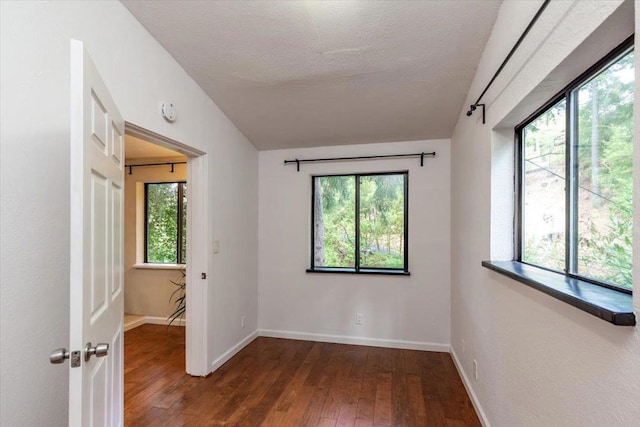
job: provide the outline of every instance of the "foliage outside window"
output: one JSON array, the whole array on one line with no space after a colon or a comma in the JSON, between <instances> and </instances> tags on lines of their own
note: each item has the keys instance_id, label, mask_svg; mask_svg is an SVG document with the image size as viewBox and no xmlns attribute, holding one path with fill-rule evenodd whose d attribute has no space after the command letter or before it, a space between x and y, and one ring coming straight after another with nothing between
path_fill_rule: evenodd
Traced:
<instances>
[{"instance_id":1,"label":"foliage outside window","mask_svg":"<svg viewBox=\"0 0 640 427\"><path fill-rule=\"evenodd\" d=\"M407 200L408 172L395 173L313 176L312 258L311 263L311 271L380 272L407 272Z\"/></svg>"},{"instance_id":2,"label":"foliage outside window","mask_svg":"<svg viewBox=\"0 0 640 427\"><path fill-rule=\"evenodd\" d=\"M632 166L633 134L634 52L628 42L616 50L550 102L547 107L516 129L520 142L519 170L520 190L519 241L517 247L520 261L628 291L632 289L632 276L633 170Z\"/></svg>"},{"instance_id":3,"label":"foliage outside window","mask_svg":"<svg viewBox=\"0 0 640 427\"><path fill-rule=\"evenodd\" d=\"M183 182L174 182L170 183L145 183L145 263L174 264L186 264L186 215L187 203L186 194L187 184Z\"/></svg>"}]
</instances>

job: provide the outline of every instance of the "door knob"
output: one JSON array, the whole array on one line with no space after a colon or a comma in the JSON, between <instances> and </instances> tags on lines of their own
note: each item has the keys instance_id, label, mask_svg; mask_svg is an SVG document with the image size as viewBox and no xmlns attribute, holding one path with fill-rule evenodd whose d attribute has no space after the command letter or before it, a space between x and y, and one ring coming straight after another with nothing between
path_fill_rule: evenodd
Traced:
<instances>
[{"instance_id":1,"label":"door knob","mask_svg":"<svg viewBox=\"0 0 640 427\"><path fill-rule=\"evenodd\" d=\"M69 351L65 348L61 348L55 350L49 355L50 363L55 364L60 364L70 357L70 355Z\"/></svg>"},{"instance_id":2,"label":"door knob","mask_svg":"<svg viewBox=\"0 0 640 427\"><path fill-rule=\"evenodd\" d=\"M95 355L97 357L103 357L108 354L109 344L107 343L100 343L93 347L91 342L88 342L85 347L85 355L84 357L85 361L90 361L91 356Z\"/></svg>"}]
</instances>

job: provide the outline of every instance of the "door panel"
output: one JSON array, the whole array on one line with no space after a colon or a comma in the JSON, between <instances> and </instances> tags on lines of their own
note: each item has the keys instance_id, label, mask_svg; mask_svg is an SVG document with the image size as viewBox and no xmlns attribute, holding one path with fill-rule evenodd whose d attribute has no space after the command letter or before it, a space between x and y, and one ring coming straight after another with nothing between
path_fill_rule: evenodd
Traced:
<instances>
[{"instance_id":1,"label":"door panel","mask_svg":"<svg viewBox=\"0 0 640 427\"><path fill-rule=\"evenodd\" d=\"M90 279L91 305L91 323L93 324L96 318L99 317L106 308L107 282L107 257L106 259L108 206L107 193L107 178L101 175L96 171L92 170L90 195L91 203L91 215L89 219L91 226L90 238L91 256L90 264L91 268L89 275Z\"/></svg>"},{"instance_id":2,"label":"door panel","mask_svg":"<svg viewBox=\"0 0 640 427\"><path fill-rule=\"evenodd\" d=\"M70 369L69 406L69 426L121 426L123 418L123 347L122 330L123 308L123 190L124 183L123 154L124 122L96 69L80 42L71 40L71 250L70 347L83 352L81 367ZM110 344L107 356L86 358L85 346L90 342L94 346L100 343Z\"/></svg>"},{"instance_id":3,"label":"door panel","mask_svg":"<svg viewBox=\"0 0 640 427\"><path fill-rule=\"evenodd\" d=\"M108 121L107 113L105 109L95 93L91 90L91 130L93 139L100 149L105 150L107 143L107 119Z\"/></svg>"},{"instance_id":4,"label":"door panel","mask_svg":"<svg viewBox=\"0 0 640 427\"><path fill-rule=\"evenodd\" d=\"M118 376L122 373L124 368L123 363L123 326L121 324L111 342L111 346L113 350L111 357L112 366L111 369L112 376L111 381L113 385L111 391L110 399L112 407L110 413L111 416L107 425L114 426L122 426L122 419L117 418L117 414L123 414L123 383Z\"/></svg>"},{"instance_id":5,"label":"door panel","mask_svg":"<svg viewBox=\"0 0 640 427\"><path fill-rule=\"evenodd\" d=\"M112 136L111 144L112 152L111 150L112 157L116 164L120 165L120 163L122 160L123 149L124 139L122 133L118 129L115 123L112 122L111 136Z\"/></svg>"},{"instance_id":6,"label":"door panel","mask_svg":"<svg viewBox=\"0 0 640 427\"><path fill-rule=\"evenodd\" d=\"M112 182L111 191L111 196L113 241L111 253L111 291L112 299L117 298L122 289L123 278L122 274L123 268L123 243L121 239L123 232L122 228L123 224L118 219L119 213L123 211L123 207L122 203L123 197L123 188Z\"/></svg>"},{"instance_id":7,"label":"door panel","mask_svg":"<svg viewBox=\"0 0 640 427\"><path fill-rule=\"evenodd\" d=\"M106 360L101 359L94 365L89 375L88 388L90 395L90 400L91 426L97 427L102 425L106 426L107 422L106 417L108 412L107 409L107 389L108 385L107 376L107 365Z\"/></svg>"}]
</instances>

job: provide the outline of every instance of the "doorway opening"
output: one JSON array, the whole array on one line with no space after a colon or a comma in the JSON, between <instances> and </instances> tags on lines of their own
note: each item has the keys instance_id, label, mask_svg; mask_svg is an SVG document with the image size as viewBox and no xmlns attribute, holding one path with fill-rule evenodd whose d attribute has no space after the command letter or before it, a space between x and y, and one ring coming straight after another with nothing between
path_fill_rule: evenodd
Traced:
<instances>
[{"instance_id":1,"label":"doorway opening","mask_svg":"<svg viewBox=\"0 0 640 427\"><path fill-rule=\"evenodd\" d=\"M124 279L125 294L123 328L127 331L146 324L162 325L167 331L167 339L183 340L185 352L185 372L195 376L207 376L206 295L206 254L203 250L208 234L206 203L207 174L205 153L199 150L127 122L125 129Z\"/></svg>"},{"instance_id":2,"label":"doorway opening","mask_svg":"<svg viewBox=\"0 0 640 427\"><path fill-rule=\"evenodd\" d=\"M186 212L188 204L187 191L187 157L178 152L125 133L124 264L124 282L125 286L124 309L124 332L148 323L183 327L186 321L184 312L185 292L182 286L185 282L187 257Z\"/></svg>"}]
</instances>

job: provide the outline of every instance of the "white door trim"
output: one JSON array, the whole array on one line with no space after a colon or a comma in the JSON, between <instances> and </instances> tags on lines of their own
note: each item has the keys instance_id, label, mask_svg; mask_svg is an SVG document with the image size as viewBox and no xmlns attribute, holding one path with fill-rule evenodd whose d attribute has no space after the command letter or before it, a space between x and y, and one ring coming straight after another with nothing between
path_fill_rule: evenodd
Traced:
<instances>
[{"instance_id":1,"label":"white door trim","mask_svg":"<svg viewBox=\"0 0 640 427\"><path fill-rule=\"evenodd\" d=\"M176 151L187 156L187 197L189 204L187 211L187 246L188 260L186 272L186 278L188 286L186 303L189 311L186 322L186 373L195 376L207 376L210 372L207 361L208 343L208 304L207 285L209 276L207 251L209 239L208 201L208 160L205 152L125 121L125 133ZM202 279L202 273L206 273L206 278Z\"/></svg>"},{"instance_id":2,"label":"white door trim","mask_svg":"<svg viewBox=\"0 0 640 427\"><path fill-rule=\"evenodd\" d=\"M208 207L208 185L207 154L196 157L189 157L187 175L187 197L189 205L187 212L187 252L188 256L187 273L188 292L186 294L186 303L189 310L186 323L186 372L195 376L207 376L210 372L207 361L208 343L208 305L207 284L210 276L208 266L207 248L209 247Z\"/></svg>"},{"instance_id":3,"label":"white door trim","mask_svg":"<svg viewBox=\"0 0 640 427\"><path fill-rule=\"evenodd\" d=\"M173 150L181 153L188 157L198 157L206 154L206 153L198 149L151 131L129 122L125 120L125 133Z\"/></svg>"}]
</instances>

